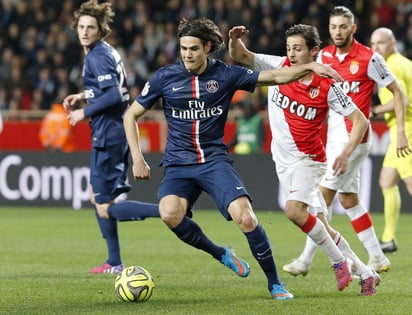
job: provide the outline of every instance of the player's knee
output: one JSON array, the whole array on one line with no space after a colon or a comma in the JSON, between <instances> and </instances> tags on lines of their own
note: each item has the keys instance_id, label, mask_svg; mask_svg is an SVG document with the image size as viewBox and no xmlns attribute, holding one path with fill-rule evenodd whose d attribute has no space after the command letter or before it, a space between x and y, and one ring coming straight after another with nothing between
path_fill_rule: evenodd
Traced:
<instances>
[{"instance_id":1,"label":"player's knee","mask_svg":"<svg viewBox=\"0 0 412 315\"><path fill-rule=\"evenodd\" d=\"M287 204L284 211L289 220L293 221L294 223L296 219L298 214L296 210L296 209L291 206L290 206Z\"/></svg>"},{"instance_id":2,"label":"player's knee","mask_svg":"<svg viewBox=\"0 0 412 315\"><path fill-rule=\"evenodd\" d=\"M325 201L327 206L331 205L334 199L336 192L336 191L330 189L322 186L321 185L320 189L323 197Z\"/></svg>"},{"instance_id":3,"label":"player's knee","mask_svg":"<svg viewBox=\"0 0 412 315\"><path fill-rule=\"evenodd\" d=\"M242 214L234 218L232 218L237 225L239 226L242 231L246 232L254 230L258 224L258 223L257 219L255 215L252 215L250 211L244 211Z\"/></svg>"},{"instance_id":4,"label":"player's knee","mask_svg":"<svg viewBox=\"0 0 412 315\"><path fill-rule=\"evenodd\" d=\"M286 207L284 212L288 219L294 222L296 221L296 211L293 211L295 210L289 207Z\"/></svg>"},{"instance_id":5,"label":"player's knee","mask_svg":"<svg viewBox=\"0 0 412 315\"><path fill-rule=\"evenodd\" d=\"M181 214L180 216L178 212L171 212L165 211L160 209L160 216L162 220L168 227L173 228L175 227L182 221L183 217Z\"/></svg>"},{"instance_id":6,"label":"player's knee","mask_svg":"<svg viewBox=\"0 0 412 315\"><path fill-rule=\"evenodd\" d=\"M347 194L343 194L342 192L339 196L339 200L343 208L348 209L352 208L359 204L360 201L358 195L353 193Z\"/></svg>"},{"instance_id":7,"label":"player's knee","mask_svg":"<svg viewBox=\"0 0 412 315\"><path fill-rule=\"evenodd\" d=\"M172 228L176 227L183 219L185 213L184 209L183 209L177 205L176 206L172 206L162 203L159 205L159 209L160 217L164 223L168 226Z\"/></svg>"},{"instance_id":8,"label":"player's knee","mask_svg":"<svg viewBox=\"0 0 412 315\"><path fill-rule=\"evenodd\" d=\"M407 190L410 196L412 196L412 183L411 185L407 186L409 185L406 185Z\"/></svg>"},{"instance_id":9,"label":"player's knee","mask_svg":"<svg viewBox=\"0 0 412 315\"><path fill-rule=\"evenodd\" d=\"M285 209L285 213L289 220L290 220L295 224L299 226L303 225L305 223L307 216L308 211L307 210L307 205L301 202L295 201L291 201L289 200L286 204Z\"/></svg>"},{"instance_id":10,"label":"player's knee","mask_svg":"<svg viewBox=\"0 0 412 315\"><path fill-rule=\"evenodd\" d=\"M379 186L381 189L385 189L390 188L391 184L392 183L390 183L386 180L382 178L379 178Z\"/></svg>"},{"instance_id":11,"label":"player's knee","mask_svg":"<svg viewBox=\"0 0 412 315\"><path fill-rule=\"evenodd\" d=\"M99 217L105 219L109 219L109 216L107 212L101 211L96 212L98 213Z\"/></svg>"},{"instance_id":12,"label":"player's knee","mask_svg":"<svg viewBox=\"0 0 412 315\"><path fill-rule=\"evenodd\" d=\"M109 219L108 208L109 206L105 204L96 204L96 211L99 217L105 219Z\"/></svg>"},{"instance_id":13,"label":"player's knee","mask_svg":"<svg viewBox=\"0 0 412 315\"><path fill-rule=\"evenodd\" d=\"M388 189L397 186L400 180L400 178L399 173L395 170L384 167L381 171L379 178L379 185L381 189ZM408 185L408 180L404 180L404 181L407 187ZM410 180L410 186L412 186L412 177Z\"/></svg>"},{"instance_id":14,"label":"player's knee","mask_svg":"<svg viewBox=\"0 0 412 315\"><path fill-rule=\"evenodd\" d=\"M251 205L249 200L247 196L243 196L231 202L228 208L228 211L233 221L240 227L242 231L251 231L257 226L258 222Z\"/></svg>"}]
</instances>

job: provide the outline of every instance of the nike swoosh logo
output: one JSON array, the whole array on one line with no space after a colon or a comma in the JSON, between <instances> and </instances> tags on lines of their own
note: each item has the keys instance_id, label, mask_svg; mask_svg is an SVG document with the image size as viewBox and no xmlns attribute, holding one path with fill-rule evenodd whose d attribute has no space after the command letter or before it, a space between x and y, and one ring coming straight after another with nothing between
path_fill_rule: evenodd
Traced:
<instances>
[{"instance_id":1,"label":"nike swoosh logo","mask_svg":"<svg viewBox=\"0 0 412 315\"><path fill-rule=\"evenodd\" d=\"M240 190L243 189L243 186L236 186L236 190Z\"/></svg>"},{"instance_id":2,"label":"nike swoosh logo","mask_svg":"<svg viewBox=\"0 0 412 315\"><path fill-rule=\"evenodd\" d=\"M177 91L182 89L185 87L172 87L172 91Z\"/></svg>"},{"instance_id":3,"label":"nike swoosh logo","mask_svg":"<svg viewBox=\"0 0 412 315\"><path fill-rule=\"evenodd\" d=\"M270 250L270 248L266 249L263 253L258 252L257 254L260 258L261 257L265 255L267 255Z\"/></svg>"},{"instance_id":4,"label":"nike swoosh logo","mask_svg":"<svg viewBox=\"0 0 412 315\"><path fill-rule=\"evenodd\" d=\"M298 190L290 190L289 193L294 193L300 191Z\"/></svg>"}]
</instances>

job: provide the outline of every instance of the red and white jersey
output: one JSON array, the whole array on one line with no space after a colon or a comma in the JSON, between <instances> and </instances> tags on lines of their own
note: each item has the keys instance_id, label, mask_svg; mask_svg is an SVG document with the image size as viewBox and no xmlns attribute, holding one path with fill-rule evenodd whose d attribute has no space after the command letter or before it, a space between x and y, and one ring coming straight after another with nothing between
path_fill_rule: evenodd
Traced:
<instances>
[{"instance_id":1,"label":"red and white jersey","mask_svg":"<svg viewBox=\"0 0 412 315\"><path fill-rule=\"evenodd\" d=\"M288 165L304 158L310 158L315 161L322 162L326 161L325 147L321 135L322 124L330 109L344 116L350 115L356 109L355 105L334 80L314 75L311 82L301 83L297 81L284 85L271 86L268 90L268 106L269 118L272 135L272 141L271 148L274 161L282 165ZM260 71L290 66L289 58L283 57L259 54L255 54L254 65L255 69Z\"/></svg>"},{"instance_id":2,"label":"red and white jersey","mask_svg":"<svg viewBox=\"0 0 412 315\"><path fill-rule=\"evenodd\" d=\"M336 54L336 46L332 45L326 47L321 50L318 58L318 62L329 65L339 73L344 78L344 82L338 83L344 91L353 101L368 119L370 113L372 96L375 86L375 82L380 87L386 87L395 80L394 76L388 67L382 56L374 52L369 48L354 40L353 44L349 52L341 61ZM328 140L335 141L347 141L347 133L351 133L352 124L348 119L344 119L340 116L331 113L328 122ZM362 142L366 142L368 138L368 132L366 132Z\"/></svg>"}]
</instances>

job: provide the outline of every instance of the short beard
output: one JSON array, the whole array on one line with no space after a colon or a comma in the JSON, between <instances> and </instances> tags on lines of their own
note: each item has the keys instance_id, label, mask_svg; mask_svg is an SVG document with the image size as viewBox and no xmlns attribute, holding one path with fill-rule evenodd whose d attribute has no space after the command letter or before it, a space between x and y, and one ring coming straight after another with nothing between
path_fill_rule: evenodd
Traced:
<instances>
[{"instance_id":1,"label":"short beard","mask_svg":"<svg viewBox=\"0 0 412 315\"><path fill-rule=\"evenodd\" d=\"M352 38L350 37L348 37L347 39L340 44L336 44L334 41L334 45L339 48L346 47L347 47L350 45L348 44L352 42Z\"/></svg>"}]
</instances>

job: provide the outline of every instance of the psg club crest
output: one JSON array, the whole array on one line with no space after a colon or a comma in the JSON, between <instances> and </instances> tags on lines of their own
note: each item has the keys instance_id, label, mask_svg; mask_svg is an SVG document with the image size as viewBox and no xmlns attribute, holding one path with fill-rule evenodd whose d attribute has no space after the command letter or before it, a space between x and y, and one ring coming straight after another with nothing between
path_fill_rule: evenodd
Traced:
<instances>
[{"instance_id":1,"label":"psg club crest","mask_svg":"<svg viewBox=\"0 0 412 315\"><path fill-rule=\"evenodd\" d=\"M349 69L351 74L356 74L359 70L359 62L355 61L352 61L350 65L350 69Z\"/></svg>"},{"instance_id":2,"label":"psg club crest","mask_svg":"<svg viewBox=\"0 0 412 315\"><path fill-rule=\"evenodd\" d=\"M319 94L320 88L318 87L312 87L311 89L310 87L309 94L312 99L317 97Z\"/></svg>"},{"instance_id":3,"label":"psg club crest","mask_svg":"<svg viewBox=\"0 0 412 315\"><path fill-rule=\"evenodd\" d=\"M219 86L218 82L214 80L211 80L206 83L206 90L210 93L215 93L219 90Z\"/></svg>"}]
</instances>

